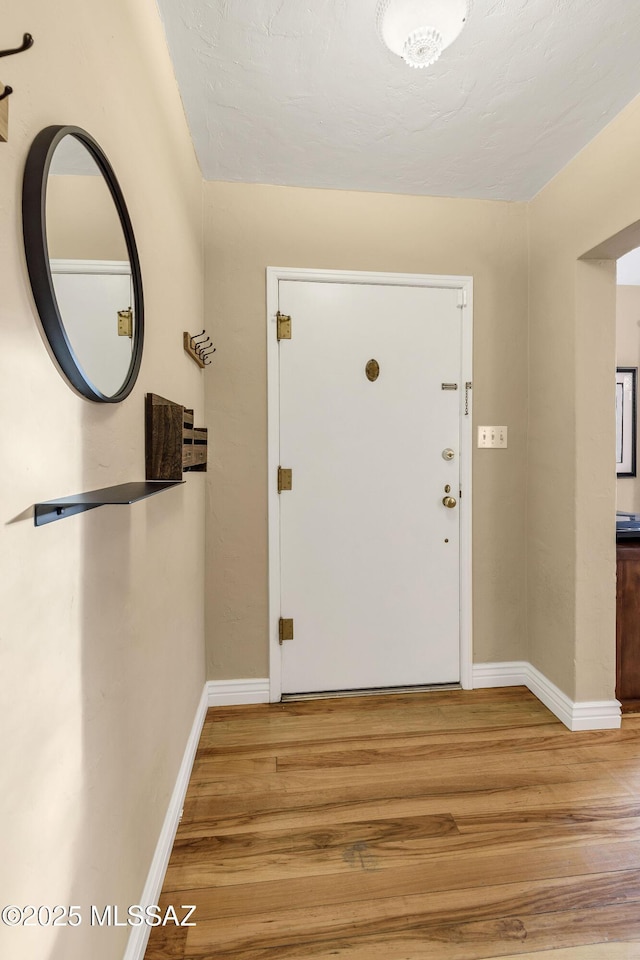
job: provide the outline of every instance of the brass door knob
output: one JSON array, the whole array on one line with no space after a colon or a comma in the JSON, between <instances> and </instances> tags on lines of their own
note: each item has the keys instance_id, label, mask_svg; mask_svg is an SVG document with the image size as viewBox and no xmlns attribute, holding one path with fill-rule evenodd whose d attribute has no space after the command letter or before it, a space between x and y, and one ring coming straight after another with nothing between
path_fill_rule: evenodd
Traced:
<instances>
[{"instance_id":1,"label":"brass door knob","mask_svg":"<svg viewBox=\"0 0 640 960\"><path fill-rule=\"evenodd\" d=\"M448 508L454 508L457 504L457 499L451 496L445 496L442 501L444 506Z\"/></svg>"}]
</instances>

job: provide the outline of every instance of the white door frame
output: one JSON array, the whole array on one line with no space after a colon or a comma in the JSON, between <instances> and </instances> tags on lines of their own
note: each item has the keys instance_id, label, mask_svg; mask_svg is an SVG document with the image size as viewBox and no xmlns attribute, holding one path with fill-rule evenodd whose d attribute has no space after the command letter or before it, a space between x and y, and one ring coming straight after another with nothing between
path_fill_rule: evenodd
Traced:
<instances>
[{"instance_id":1,"label":"white door frame","mask_svg":"<svg viewBox=\"0 0 640 960\"><path fill-rule=\"evenodd\" d=\"M446 276L268 267L266 272L267 286L267 382L268 404L268 529L270 702L280 701L282 693L281 666L281 648L279 642L279 620L281 613L280 552L280 495L277 488L280 444L280 394L279 347L276 331L276 318L279 300L279 281L297 281L339 283L350 283L447 288L459 289L462 314L462 341L460 405L460 482L462 493L460 500L460 641L461 687L472 690L472 449L472 390L466 391L463 384L472 382L473 340L473 278L466 276ZM464 408L468 398L468 416Z\"/></svg>"}]
</instances>

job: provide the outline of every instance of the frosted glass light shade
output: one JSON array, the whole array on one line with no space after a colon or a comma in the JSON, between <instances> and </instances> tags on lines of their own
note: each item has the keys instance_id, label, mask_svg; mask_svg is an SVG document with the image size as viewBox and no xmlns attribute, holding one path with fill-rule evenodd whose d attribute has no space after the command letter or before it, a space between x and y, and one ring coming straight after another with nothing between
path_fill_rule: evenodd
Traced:
<instances>
[{"instance_id":1,"label":"frosted glass light shade","mask_svg":"<svg viewBox=\"0 0 640 960\"><path fill-rule=\"evenodd\" d=\"M459 36L470 13L472 0L379 0L377 14L377 26L380 37L390 50L400 56L412 67L423 68L435 62L444 50Z\"/></svg>"}]
</instances>

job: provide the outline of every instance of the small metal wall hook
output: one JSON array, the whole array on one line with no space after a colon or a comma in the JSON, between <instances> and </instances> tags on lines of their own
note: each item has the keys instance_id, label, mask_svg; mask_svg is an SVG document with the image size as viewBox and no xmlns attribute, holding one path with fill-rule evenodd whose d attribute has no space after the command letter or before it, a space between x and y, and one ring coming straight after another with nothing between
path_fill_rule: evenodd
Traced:
<instances>
[{"instance_id":1,"label":"small metal wall hook","mask_svg":"<svg viewBox=\"0 0 640 960\"><path fill-rule=\"evenodd\" d=\"M13 92L12 86L0 84L0 89L2 92L0 95L0 142L7 142L9 135L9 108L8 99ZM26 51L33 45L34 40L31 34L25 33L23 36L23 43L20 47L0 51L0 58L6 57Z\"/></svg>"},{"instance_id":2,"label":"small metal wall hook","mask_svg":"<svg viewBox=\"0 0 640 960\"><path fill-rule=\"evenodd\" d=\"M203 329L202 333L190 337L191 346L195 348L197 344L201 341L201 338L206 337L206 331Z\"/></svg>"},{"instance_id":3,"label":"small metal wall hook","mask_svg":"<svg viewBox=\"0 0 640 960\"><path fill-rule=\"evenodd\" d=\"M25 51L32 47L34 43L33 36L26 32L23 37L23 42L21 46L16 48L0 51L0 58L17 54Z\"/></svg>"}]
</instances>

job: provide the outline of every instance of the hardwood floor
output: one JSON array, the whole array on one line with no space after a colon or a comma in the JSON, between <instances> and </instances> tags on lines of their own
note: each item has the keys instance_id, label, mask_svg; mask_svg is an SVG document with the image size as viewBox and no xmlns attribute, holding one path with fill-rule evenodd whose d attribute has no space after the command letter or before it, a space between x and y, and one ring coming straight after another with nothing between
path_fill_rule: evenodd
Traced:
<instances>
[{"instance_id":1,"label":"hardwood floor","mask_svg":"<svg viewBox=\"0 0 640 960\"><path fill-rule=\"evenodd\" d=\"M311 701L209 709L161 899L161 906L195 904L194 927L153 927L145 960L478 960L632 960L640 959L640 716L625 716L621 730L571 734L525 687Z\"/></svg>"}]
</instances>

